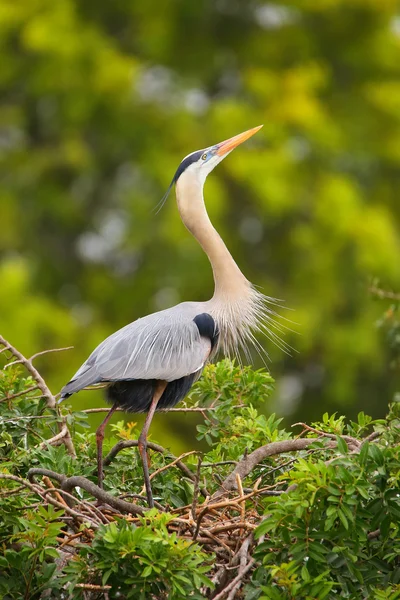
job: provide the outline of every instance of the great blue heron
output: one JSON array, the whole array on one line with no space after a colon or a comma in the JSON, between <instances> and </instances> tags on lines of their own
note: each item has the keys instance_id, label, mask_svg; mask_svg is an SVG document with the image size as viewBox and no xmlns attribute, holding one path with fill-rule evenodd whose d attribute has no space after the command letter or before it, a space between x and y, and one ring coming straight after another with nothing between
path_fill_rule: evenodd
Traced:
<instances>
[{"instance_id":1,"label":"great blue heron","mask_svg":"<svg viewBox=\"0 0 400 600\"><path fill-rule=\"evenodd\" d=\"M276 337L268 326L273 312L269 307L270 299L255 289L242 273L209 219L204 202L203 187L207 176L233 149L256 133L261 125L208 148L191 153L180 163L164 199L175 183L178 209L183 222L198 241L207 255L212 267L215 285L214 296L207 302L183 302L171 308L140 318L111 335L97 347L61 392L60 401L90 385L104 383L108 385L106 395L112 406L96 433L98 481L101 487L103 479L102 446L105 427L118 406L130 412L148 412L138 441L149 508L154 506L149 476L147 450L147 434L155 410L171 408L182 399L201 374L205 365L220 347L226 353L237 353L239 347L246 350L249 342L257 344L254 333L263 329L272 337Z\"/></svg>"}]
</instances>

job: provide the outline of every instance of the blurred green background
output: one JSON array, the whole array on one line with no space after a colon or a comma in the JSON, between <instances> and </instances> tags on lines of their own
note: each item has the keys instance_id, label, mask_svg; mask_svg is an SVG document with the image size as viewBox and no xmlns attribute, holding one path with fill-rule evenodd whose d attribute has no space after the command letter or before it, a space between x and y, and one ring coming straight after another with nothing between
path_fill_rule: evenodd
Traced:
<instances>
[{"instance_id":1,"label":"blurred green background","mask_svg":"<svg viewBox=\"0 0 400 600\"><path fill-rule=\"evenodd\" d=\"M207 300L212 294L212 275L206 258L180 222L173 194L159 215L153 211L183 156L264 122L262 132L226 159L206 181L205 196L211 218L247 277L271 296L282 298L291 310L284 314L296 323L285 339L297 350L289 357L265 341L271 360L270 369L278 384L272 408L290 420L319 418L324 410L337 410L351 416L361 409L375 416L383 414L396 386L376 323L384 308L367 291L375 277L385 289L400 289L399 233L400 133L400 9L395 0L312 0L277 2L226 0L95 0L0 0L0 145L1 167L0 204L0 332L27 355L48 348L73 345L75 350L41 357L36 363L56 393L105 335L140 316L185 300ZM179 415L160 416L155 425L169 435L194 437L193 428L184 429ZM84 392L70 399L75 409L104 404L100 392Z\"/></svg>"}]
</instances>

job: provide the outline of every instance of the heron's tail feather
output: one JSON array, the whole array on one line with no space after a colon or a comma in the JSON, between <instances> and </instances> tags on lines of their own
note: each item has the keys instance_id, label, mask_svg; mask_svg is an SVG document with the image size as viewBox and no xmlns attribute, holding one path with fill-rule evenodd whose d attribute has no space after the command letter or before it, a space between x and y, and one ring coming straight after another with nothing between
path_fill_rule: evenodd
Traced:
<instances>
[{"instance_id":1,"label":"heron's tail feather","mask_svg":"<svg viewBox=\"0 0 400 600\"><path fill-rule=\"evenodd\" d=\"M96 375L93 369L90 368L73 379L64 386L61 391L59 403L61 402L73 394L81 390L90 385L93 385L99 382L99 379Z\"/></svg>"}]
</instances>

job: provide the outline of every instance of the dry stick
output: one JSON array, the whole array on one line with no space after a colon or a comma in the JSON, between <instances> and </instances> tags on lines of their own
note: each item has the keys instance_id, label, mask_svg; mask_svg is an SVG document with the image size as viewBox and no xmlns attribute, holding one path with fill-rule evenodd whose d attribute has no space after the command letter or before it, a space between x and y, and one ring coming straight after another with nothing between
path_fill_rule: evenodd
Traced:
<instances>
[{"instance_id":1,"label":"dry stick","mask_svg":"<svg viewBox=\"0 0 400 600\"><path fill-rule=\"evenodd\" d=\"M236 484L241 498L245 496L244 495L242 483L241 478L239 473L237 473L236 476ZM244 521L245 519L245 501L243 500L244 501L239 501L241 505L241 520Z\"/></svg>"},{"instance_id":2,"label":"dry stick","mask_svg":"<svg viewBox=\"0 0 400 600\"><path fill-rule=\"evenodd\" d=\"M65 546L70 544L70 542L78 538L83 536L86 533L82 531L80 531L65 538L60 544L59 549L63 548Z\"/></svg>"},{"instance_id":3,"label":"dry stick","mask_svg":"<svg viewBox=\"0 0 400 600\"><path fill-rule=\"evenodd\" d=\"M111 590L113 586L107 585L99 585L91 584L79 583L74 585L76 586L74 587L79 588L84 590L97 591L104 591Z\"/></svg>"},{"instance_id":4,"label":"dry stick","mask_svg":"<svg viewBox=\"0 0 400 600\"><path fill-rule=\"evenodd\" d=\"M316 441L316 439L308 439L300 438L293 440L289 440L278 442L272 442L258 448L241 460L227 478L223 482L219 490L213 496L213 498L219 497L226 492L236 488L236 475L238 474L243 481L254 467L266 458L275 455L290 452L303 450Z\"/></svg>"},{"instance_id":5,"label":"dry stick","mask_svg":"<svg viewBox=\"0 0 400 600\"><path fill-rule=\"evenodd\" d=\"M218 526L209 530L213 533L218 533L235 529L248 529L252 530L256 529L257 526L252 524L245 521L241 521L237 523L232 523L228 525Z\"/></svg>"},{"instance_id":6,"label":"dry stick","mask_svg":"<svg viewBox=\"0 0 400 600\"><path fill-rule=\"evenodd\" d=\"M6 348L18 359L16 362L21 363L32 376L36 382L38 387L42 393L44 398L46 398L48 408L54 409L59 412L55 398L44 380L38 371L33 365L32 359L39 354L35 354L32 358L28 359L0 335L0 344ZM71 456L76 457L76 454L70 433L67 426L63 440L68 452ZM61 431L62 430L64 423L59 422L57 425ZM64 349L56 349L56 351L60 351ZM7 364L10 366L11 362Z\"/></svg>"},{"instance_id":7,"label":"dry stick","mask_svg":"<svg viewBox=\"0 0 400 600\"><path fill-rule=\"evenodd\" d=\"M122 440L116 444L105 458L103 462L104 467L108 466L118 453L124 449L138 446L138 440L130 440L124 441ZM153 450L162 454L171 456L174 461L176 458L173 454L163 447L159 445L152 442L147 442L147 447ZM194 482L196 477L195 473L192 472L183 462L178 459L176 466L180 468L182 472ZM207 497L208 494L206 489L203 486L200 490L203 496Z\"/></svg>"},{"instance_id":8,"label":"dry stick","mask_svg":"<svg viewBox=\"0 0 400 600\"><path fill-rule=\"evenodd\" d=\"M238 575L235 579L237 580L230 592L226 600L234 600L237 591L241 586L243 582L242 580L245 574L244 572L247 565L251 563L251 565L255 562L252 558L248 564L248 560L249 546L254 540L252 532L244 541L238 553L239 559L240 559Z\"/></svg>"},{"instance_id":9,"label":"dry stick","mask_svg":"<svg viewBox=\"0 0 400 600\"><path fill-rule=\"evenodd\" d=\"M44 350L34 354L35 355L31 356L29 360L32 361L38 357L49 353L66 351L69 350L74 349L74 346L68 346L70 347L57 348Z\"/></svg>"},{"instance_id":10,"label":"dry stick","mask_svg":"<svg viewBox=\"0 0 400 600\"><path fill-rule=\"evenodd\" d=\"M43 480L48 489L54 491L57 499L66 506L68 506L68 505L55 487L50 479L50 478L45 476L44 478L43 476Z\"/></svg>"},{"instance_id":11,"label":"dry stick","mask_svg":"<svg viewBox=\"0 0 400 600\"><path fill-rule=\"evenodd\" d=\"M166 465L165 465L152 473L149 478L151 480L160 473L166 470L175 465L183 459L190 455L197 454L200 452L198 451L193 450L195 451L190 451L182 454L177 458L170 463Z\"/></svg>"},{"instance_id":12,"label":"dry stick","mask_svg":"<svg viewBox=\"0 0 400 600\"><path fill-rule=\"evenodd\" d=\"M202 458L201 454L198 458L198 461L196 473L196 477L194 482L193 499L191 508L191 512L193 520L197 519L196 518L196 509L198 500L199 486L200 479L201 473Z\"/></svg>"}]
</instances>

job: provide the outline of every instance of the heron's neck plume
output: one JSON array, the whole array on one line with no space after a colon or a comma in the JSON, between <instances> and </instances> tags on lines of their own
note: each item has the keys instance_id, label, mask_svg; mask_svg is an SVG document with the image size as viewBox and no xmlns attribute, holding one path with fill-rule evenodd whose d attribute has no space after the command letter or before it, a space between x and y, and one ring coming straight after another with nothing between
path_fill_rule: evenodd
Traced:
<instances>
[{"instance_id":1,"label":"heron's neck plume","mask_svg":"<svg viewBox=\"0 0 400 600\"><path fill-rule=\"evenodd\" d=\"M270 308L270 304L276 302L255 289L242 273L231 255L222 239L212 224L207 213L203 196L203 185L191 172L184 172L179 178L176 187L177 204L183 223L198 241L208 257L212 267L215 286L214 295L208 303L208 310L217 322L220 332L220 345L224 353L239 356L238 351L241 347L247 356L249 344L255 346L258 351L265 352L254 336L255 332L260 331L264 333L280 347L284 344L277 333L272 329L280 329L280 325L273 320L274 311Z\"/></svg>"}]
</instances>

